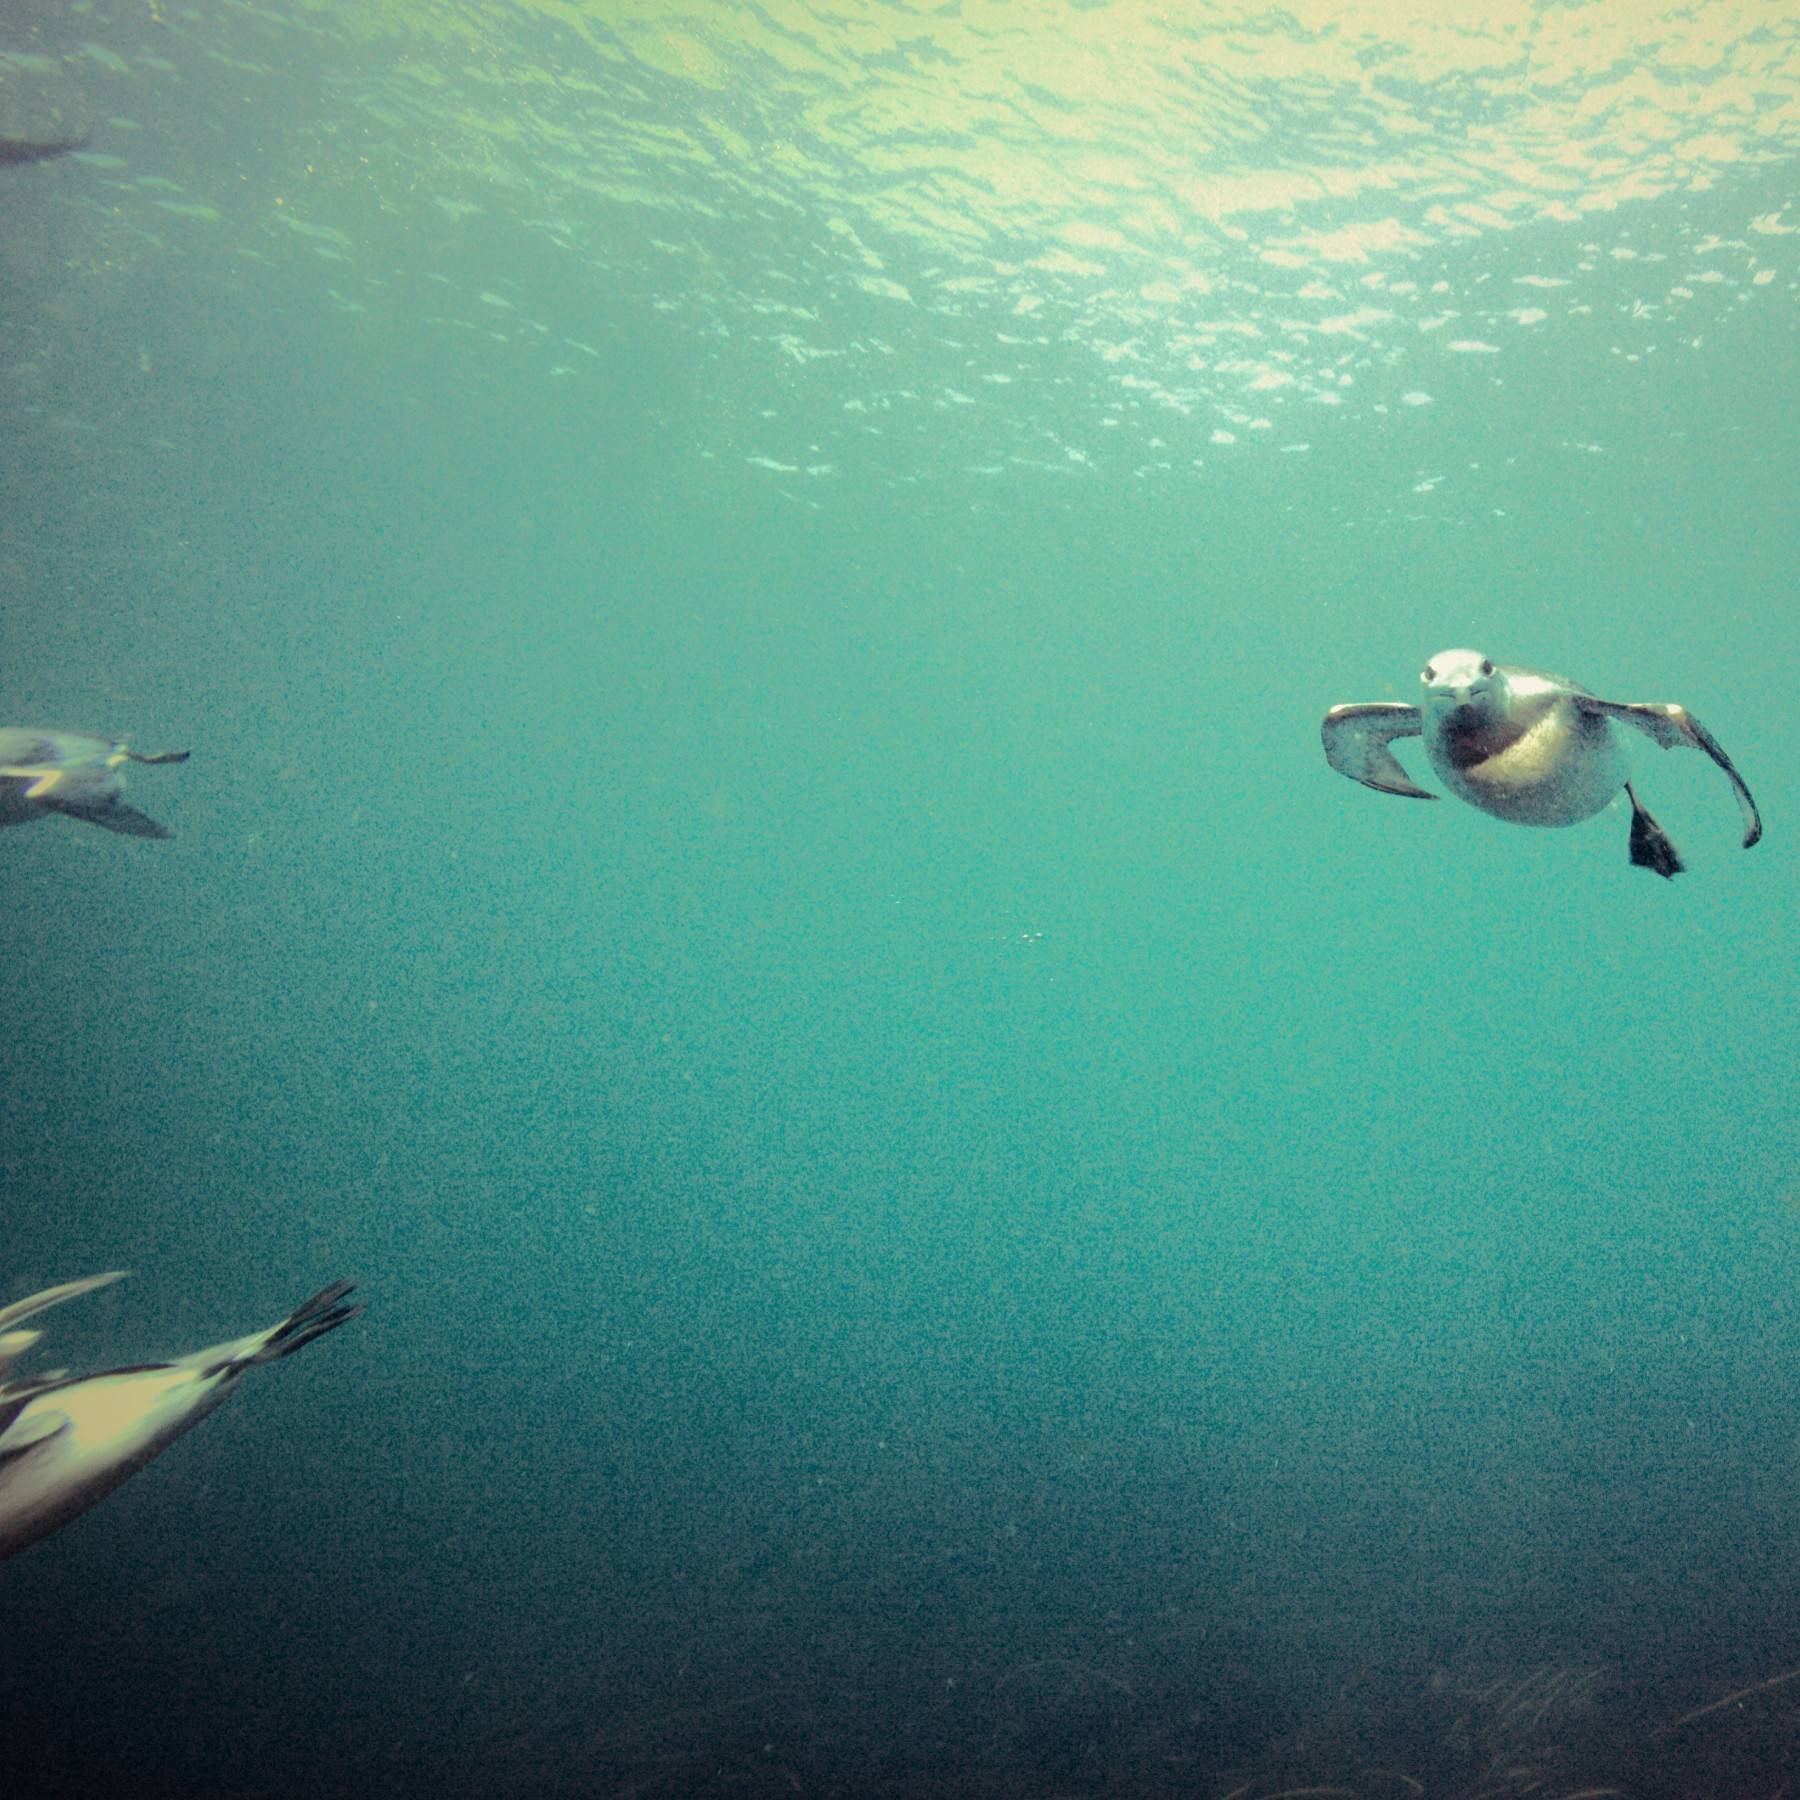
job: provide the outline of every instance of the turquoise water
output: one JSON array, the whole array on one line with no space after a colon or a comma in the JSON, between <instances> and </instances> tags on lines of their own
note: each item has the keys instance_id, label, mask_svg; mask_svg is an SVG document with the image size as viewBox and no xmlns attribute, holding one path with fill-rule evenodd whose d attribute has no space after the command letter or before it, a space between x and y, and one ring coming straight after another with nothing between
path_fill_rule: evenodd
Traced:
<instances>
[{"instance_id":1,"label":"turquoise water","mask_svg":"<svg viewBox=\"0 0 1800 1800\"><path fill-rule=\"evenodd\" d=\"M168 1356L271 1323L328 1279L354 1277L369 1313L245 1392L89 1516L5 1568L9 1792L338 1793L1395 1794L1394 1768L1431 1793L1773 1794L1800 1763L1786 1687L1658 1737L1680 1715L1800 1663L1793 729L1796 647L1792 24L1703 5L1719 56L1664 33L1542 77L1421 33L1366 122L1289 65L1331 34L1269 14L1273 69L1218 61L1205 146L1171 135L1206 87L1167 19L1069 8L1081 55L988 86L1046 35L981 48L1001 14L718 14L657 37L654 7L568 32L538 12L386 19L226 7L22 14L10 78L79 83L96 121L81 153L1 170L0 664L4 722L123 734L192 761L132 771L132 798L179 834L150 844L55 820L6 833L5 1299L106 1267L134 1277L48 1318L41 1360L92 1369ZM1559 833L1379 797L1328 770L1317 724L1334 701L1411 698L1425 657L1458 643L1701 716L1755 789L1767 838L1745 855L1727 785L1701 757L1633 747L1640 791L1692 864L1671 884L1629 867L1620 812ZM1694 111L1664 131L1582 100L1618 85ZM1532 207L1494 200L1532 155L1568 178Z\"/></svg>"}]
</instances>

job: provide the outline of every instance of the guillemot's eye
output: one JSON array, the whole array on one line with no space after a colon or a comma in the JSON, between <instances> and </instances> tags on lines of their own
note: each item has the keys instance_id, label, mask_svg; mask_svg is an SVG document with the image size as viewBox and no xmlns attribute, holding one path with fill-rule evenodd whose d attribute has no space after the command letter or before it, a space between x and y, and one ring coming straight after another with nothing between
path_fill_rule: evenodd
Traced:
<instances>
[{"instance_id":1,"label":"guillemot's eye","mask_svg":"<svg viewBox=\"0 0 1800 1800\"><path fill-rule=\"evenodd\" d=\"M1495 671L1495 667L1491 660L1484 659L1480 666L1480 672L1483 677L1491 677Z\"/></svg>"},{"instance_id":2,"label":"guillemot's eye","mask_svg":"<svg viewBox=\"0 0 1800 1800\"><path fill-rule=\"evenodd\" d=\"M1421 673L1421 681L1426 684L1430 684L1435 678L1434 666L1427 664Z\"/></svg>"}]
</instances>

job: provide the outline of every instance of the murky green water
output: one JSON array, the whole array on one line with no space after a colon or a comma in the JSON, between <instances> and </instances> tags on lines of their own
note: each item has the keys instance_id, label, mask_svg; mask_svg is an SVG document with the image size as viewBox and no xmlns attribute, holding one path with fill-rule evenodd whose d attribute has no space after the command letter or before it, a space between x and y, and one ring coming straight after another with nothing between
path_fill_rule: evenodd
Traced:
<instances>
[{"instance_id":1,"label":"murky green water","mask_svg":"<svg viewBox=\"0 0 1800 1800\"><path fill-rule=\"evenodd\" d=\"M257 1793L1184 1794L1425 1791L1769 1795L1795 1762L1782 1686L1658 1737L1681 1714L1797 1663L1794 1105L1795 35L1781 8L1502 7L1399 28L1378 8L1196 15L1111 6L24 7L1 43L8 106L36 82L93 109L84 149L0 169L0 718L193 748L186 766L132 770L131 798L180 834L142 843L55 819L6 833L8 1077L0 1120L5 1299L106 1267L135 1275L48 1318L40 1364L133 1364L267 1325L332 1277L355 1277L369 1314L255 1385L84 1520L4 1568L10 1793ZM1728 787L1700 756L1634 749L1639 790L1692 864L1674 884L1628 866L1622 812L1558 833L1375 796L1325 767L1317 722L1333 701L1412 698L1423 659L1457 643L1699 714L1744 770L1769 829L1745 855Z\"/></svg>"}]
</instances>

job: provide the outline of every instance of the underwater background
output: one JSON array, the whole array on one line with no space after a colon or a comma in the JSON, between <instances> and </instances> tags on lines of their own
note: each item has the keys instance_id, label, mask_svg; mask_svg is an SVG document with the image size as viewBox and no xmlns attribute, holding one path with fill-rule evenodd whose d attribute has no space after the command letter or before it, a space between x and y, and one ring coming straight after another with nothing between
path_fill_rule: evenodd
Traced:
<instances>
[{"instance_id":1,"label":"underwater background","mask_svg":"<svg viewBox=\"0 0 1800 1800\"><path fill-rule=\"evenodd\" d=\"M354 1278L368 1313L246 1392L88 1516L1 1569L0 1752L8 1795L277 1794L1762 1795L1799 1790L1800 1617L1800 1169L1796 1162L1796 263L1800 20L1774 3L1157 6L1146 0L278 4L9 0L0 37L0 136L67 129L66 153L0 168L0 721L121 735L193 760L132 773L131 798L179 833L159 845L55 820L6 834L0 1301L104 1268L134 1276L49 1318L38 1366L153 1361L270 1324L327 1280ZM1379 797L1326 767L1317 725L1334 701L1412 698L1426 657L1463 643L1627 700L1681 700L1720 737L1762 803L1767 838L1746 856L1728 787L1703 758L1632 745L1640 791L1692 864L1671 884L1628 866L1623 810L1560 833Z\"/></svg>"}]
</instances>

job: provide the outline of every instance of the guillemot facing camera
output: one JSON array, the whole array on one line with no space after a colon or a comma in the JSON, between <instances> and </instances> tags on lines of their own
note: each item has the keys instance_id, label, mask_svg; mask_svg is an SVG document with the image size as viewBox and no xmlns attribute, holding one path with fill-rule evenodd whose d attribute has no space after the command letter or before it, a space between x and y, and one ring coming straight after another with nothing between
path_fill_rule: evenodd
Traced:
<instances>
[{"instance_id":1,"label":"guillemot facing camera","mask_svg":"<svg viewBox=\"0 0 1800 1800\"><path fill-rule=\"evenodd\" d=\"M31 728L0 728L0 827L24 824L55 812L130 836L165 839L174 835L166 826L123 802L124 766L128 761L147 765L185 762L188 750L145 753L132 750L124 740Z\"/></svg>"},{"instance_id":2,"label":"guillemot facing camera","mask_svg":"<svg viewBox=\"0 0 1800 1800\"><path fill-rule=\"evenodd\" d=\"M1451 793L1491 815L1527 825L1567 826L1592 817L1623 791L1631 805L1630 861L1670 878L1685 867L1673 843L1638 800L1615 725L1630 725L1666 749L1686 745L1705 751L1731 782L1743 815L1745 849L1758 842L1763 827L1754 800L1723 748L1697 719L1677 704L1606 702L1558 675L1495 663L1476 651L1453 648L1434 657L1422 671L1422 704L1358 703L1333 706L1321 728L1327 760L1342 773L1378 791L1427 799L1437 797L1413 783L1389 747L1398 737L1423 736L1427 759Z\"/></svg>"},{"instance_id":3,"label":"guillemot facing camera","mask_svg":"<svg viewBox=\"0 0 1800 1800\"><path fill-rule=\"evenodd\" d=\"M16 1329L27 1317L121 1278L118 1271L50 1288L0 1310L0 1558L9 1556L68 1523L110 1493L226 1399L247 1370L293 1353L356 1315L362 1307L343 1304L353 1285L339 1281L319 1291L274 1327L166 1363L129 1367L78 1378L60 1370L42 1378L7 1379L12 1365L36 1340L40 1333Z\"/></svg>"}]
</instances>

